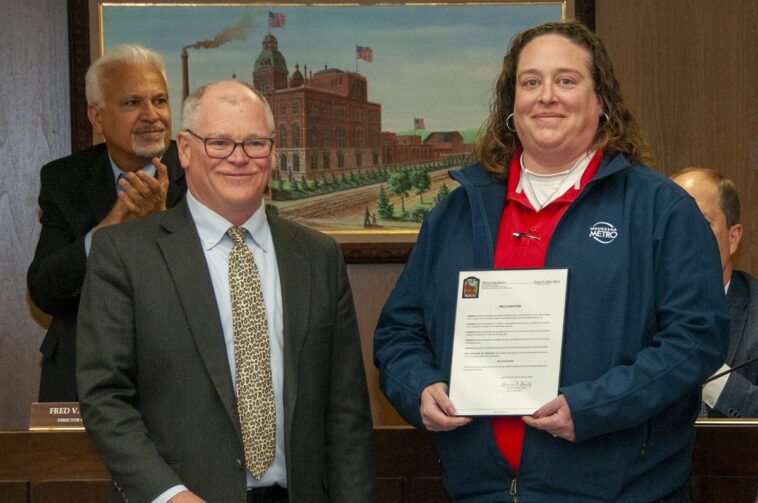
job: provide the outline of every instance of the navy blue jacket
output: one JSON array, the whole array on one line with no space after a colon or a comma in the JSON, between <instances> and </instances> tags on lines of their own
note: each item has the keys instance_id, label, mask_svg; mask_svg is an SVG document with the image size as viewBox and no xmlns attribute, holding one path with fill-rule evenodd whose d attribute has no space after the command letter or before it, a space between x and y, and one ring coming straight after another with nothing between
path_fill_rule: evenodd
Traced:
<instances>
[{"instance_id":1,"label":"navy blue jacket","mask_svg":"<svg viewBox=\"0 0 758 503\"><path fill-rule=\"evenodd\" d=\"M487 418L476 418L472 423L452 431L432 434L441 459L446 490L455 501L498 502L511 501L510 491L515 488L521 502L653 501L685 485L689 474L694 437L694 420L699 409L701 384L724 360L728 343L728 318L716 240L693 200L664 176L619 156L604 159L595 176L568 209L556 227L545 258L545 268L569 268L567 307L559 392L569 401L577 442L568 442L527 426L518 480L499 452ZM418 406L422 390L433 382L449 381L458 274L459 270L491 268L507 186L494 181L481 166L476 165L450 175L462 184L427 216L415 248L380 316L374 339L375 363L380 369L380 386L388 398L408 422L423 429Z\"/></svg>"}]
</instances>

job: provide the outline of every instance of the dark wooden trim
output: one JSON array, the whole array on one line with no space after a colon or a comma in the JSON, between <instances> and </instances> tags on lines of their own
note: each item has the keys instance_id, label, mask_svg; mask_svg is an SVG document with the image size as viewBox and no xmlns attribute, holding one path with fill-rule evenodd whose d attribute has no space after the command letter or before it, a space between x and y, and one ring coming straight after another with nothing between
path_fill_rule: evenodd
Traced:
<instances>
[{"instance_id":1,"label":"dark wooden trim","mask_svg":"<svg viewBox=\"0 0 758 503\"><path fill-rule=\"evenodd\" d=\"M392 243L340 243L346 263L401 263L406 262L415 243L406 242Z\"/></svg>"},{"instance_id":2,"label":"dark wooden trim","mask_svg":"<svg viewBox=\"0 0 758 503\"><path fill-rule=\"evenodd\" d=\"M575 18L582 21L590 30L595 31L595 0L575 0Z\"/></svg>"},{"instance_id":3,"label":"dark wooden trim","mask_svg":"<svg viewBox=\"0 0 758 503\"><path fill-rule=\"evenodd\" d=\"M88 0L68 0L69 67L70 105L71 131L71 141L72 153L92 145L92 130L87 115L87 106L84 82L86 72L90 64L90 33Z\"/></svg>"}]
</instances>

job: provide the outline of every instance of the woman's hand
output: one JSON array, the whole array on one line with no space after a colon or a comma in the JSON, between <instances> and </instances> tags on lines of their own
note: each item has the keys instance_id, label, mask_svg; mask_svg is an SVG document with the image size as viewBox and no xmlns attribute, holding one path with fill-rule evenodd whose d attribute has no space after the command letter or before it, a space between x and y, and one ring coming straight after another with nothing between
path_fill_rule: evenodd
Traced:
<instances>
[{"instance_id":1,"label":"woman's hand","mask_svg":"<svg viewBox=\"0 0 758 503\"><path fill-rule=\"evenodd\" d=\"M437 382L426 387L422 392L420 402L420 412L425 428L430 431L449 431L472 422L471 418L454 416L455 409L448 396L448 385L443 382Z\"/></svg>"},{"instance_id":2,"label":"woman's hand","mask_svg":"<svg viewBox=\"0 0 758 503\"><path fill-rule=\"evenodd\" d=\"M545 431L551 434L555 437L564 439L573 442L575 439L575 432L571 412L568 403L563 395L560 395L542 406L530 416L524 416L522 419L528 426Z\"/></svg>"}]
</instances>

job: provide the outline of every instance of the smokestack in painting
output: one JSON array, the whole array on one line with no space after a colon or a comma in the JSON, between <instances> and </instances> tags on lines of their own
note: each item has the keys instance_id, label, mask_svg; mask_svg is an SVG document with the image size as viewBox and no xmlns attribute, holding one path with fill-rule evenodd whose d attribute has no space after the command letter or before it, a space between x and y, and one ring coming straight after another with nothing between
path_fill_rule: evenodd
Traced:
<instances>
[{"instance_id":1,"label":"smokestack in painting","mask_svg":"<svg viewBox=\"0 0 758 503\"><path fill-rule=\"evenodd\" d=\"M188 64L188 54L187 47L183 47L181 52L182 68L182 104L187 97L188 97L189 93Z\"/></svg>"},{"instance_id":2,"label":"smokestack in painting","mask_svg":"<svg viewBox=\"0 0 758 503\"><path fill-rule=\"evenodd\" d=\"M189 94L188 61L188 53L187 49L204 49L215 48L232 41L243 41L247 39L248 32L254 25L254 19L250 13L245 13L235 25L224 28L212 39L201 40L186 46L182 48L181 54L182 66L182 101L184 101Z\"/></svg>"}]
</instances>

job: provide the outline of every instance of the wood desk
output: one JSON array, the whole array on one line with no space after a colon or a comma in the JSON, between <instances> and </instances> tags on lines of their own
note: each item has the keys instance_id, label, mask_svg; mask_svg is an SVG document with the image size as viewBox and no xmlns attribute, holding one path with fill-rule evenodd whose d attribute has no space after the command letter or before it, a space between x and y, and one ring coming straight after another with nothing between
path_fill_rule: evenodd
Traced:
<instances>
[{"instance_id":1,"label":"wood desk","mask_svg":"<svg viewBox=\"0 0 758 503\"><path fill-rule=\"evenodd\" d=\"M0 432L0 503L81 502L83 503L108 501L110 475L92 446L85 432L19 432Z\"/></svg>"},{"instance_id":2,"label":"wood desk","mask_svg":"<svg viewBox=\"0 0 758 503\"><path fill-rule=\"evenodd\" d=\"M99 503L108 501L110 476L84 432L0 432L0 503ZM758 425L753 426L727 421L698 425L693 467L693 491L697 501L707 503L754 503L758 487ZM375 428L379 477L379 503L438 503L446 501L439 476L439 465L436 453L427 434L406 427Z\"/></svg>"}]
</instances>

